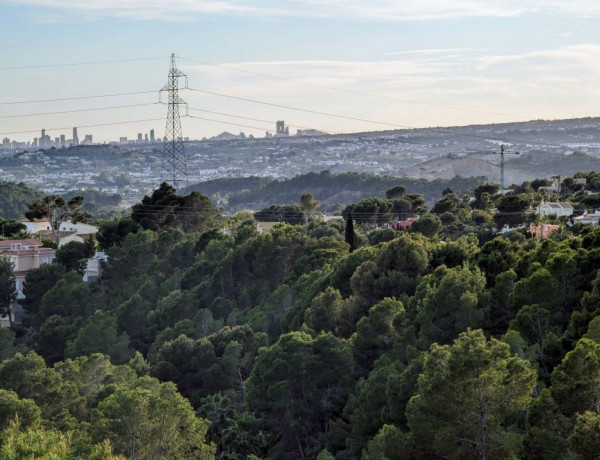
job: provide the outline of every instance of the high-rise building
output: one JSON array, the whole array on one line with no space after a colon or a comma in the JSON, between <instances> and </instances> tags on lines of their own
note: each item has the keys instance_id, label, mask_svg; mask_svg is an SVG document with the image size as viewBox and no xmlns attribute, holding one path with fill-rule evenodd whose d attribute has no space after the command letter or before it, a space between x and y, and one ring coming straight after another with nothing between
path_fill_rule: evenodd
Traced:
<instances>
[{"instance_id":1,"label":"high-rise building","mask_svg":"<svg viewBox=\"0 0 600 460\"><path fill-rule=\"evenodd\" d=\"M289 127L286 127L284 121L280 120L276 122L276 136L289 136Z\"/></svg>"},{"instance_id":2,"label":"high-rise building","mask_svg":"<svg viewBox=\"0 0 600 460\"><path fill-rule=\"evenodd\" d=\"M154 129L151 129L150 132L150 142L154 142L155 140L155 134Z\"/></svg>"},{"instance_id":3,"label":"high-rise building","mask_svg":"<svg viewBox=\"0 0 600 460\"><path fill-rule=\"evenodd\" d=\"M92 145L93 143L93 136L90 134L88 134L84 136L84 141L82 142L86 145Z\"/></svg>"},{"instance_id":4,"label":"high-rise building","mask_svg":"<svg viewBox=\"0 0 600 460\"><path fill-rule=\"evenodd\" d=\"M285 130L285 124L283 120L278 120L276 123L276 134L279 135L284 134Z\"/></svg>"},{"instance_id":5,"label":"high-rise building","mask_svg":"<svg viewBox=\"0 0 600 460\"><path fill-rule=\"evenodd\" d=\"M66 145L66 139L64 134L61 134L60 137L60 147L65 147Z\"/></svg>"},{"instance_id":6,"label":"high-rise building","mask_svg":"<svg viewBox=\"0 0 600 460\"><path fill-rule=\"evenodd\" d=\"M76 146L79 145L79 140L77 132L77 127L74 127L73 130L73 139L72 144Z\"/></svg>"},{"instance_id":7,"label":"high-rise building","mask_svg":"<svg viewBox=\"0 0 600 460\"><path fill-rule=\"evenodd\" d=\"M41 129L41 136L39 139L39 147L42 148L49 148L53 145L50 136L46 134L46 133L45 129Z\"/></svg>"},{"instance_id":8,"label":"high-rise building","mask_svg":"<svg viewBox=\"0 0 600 460\"><path fill-rule=\"evenodd\" d=\"M142 133L138 133L137 138L137 142L140 143L142 142Z\"/></svg>"},{"instance_id":9,"label":"high-rise building","mask_svg":"<svg viewBox=\"0 0 600 460\"><path fill-rule=\"evenodd\" d=\"M4 149L10 149L10 139L8 138L4 138L2 144Z\"/></svg>"}]
</instances>

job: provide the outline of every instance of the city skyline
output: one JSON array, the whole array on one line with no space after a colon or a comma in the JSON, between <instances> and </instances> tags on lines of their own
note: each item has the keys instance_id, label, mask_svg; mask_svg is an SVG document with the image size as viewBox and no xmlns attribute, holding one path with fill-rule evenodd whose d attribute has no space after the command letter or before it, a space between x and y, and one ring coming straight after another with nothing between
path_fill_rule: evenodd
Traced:
<instances>
[{"instance_id":1,"label":"city skyline","mask_svg":"<svg viewBox=\"0 0 600 460\"><path fill-rule=\"evenodd\" d=\"M73 138L67 138L64 133L53 137L46 133L47 129L41 128L39 137L35 137L31 140L21 140L4 137L0 145L0 149L10 150L65 148L74 146L85 145L104 145L106 144L123 145L163 143L167 137L155 136L155 129L151 129L147 132L138 132L132 137L117 135L118 139L114 139L107 141L94 142L93 134L84 134L83 140L80 141L77 133L78 127L72 127ZM298 130L294 133L290 133L289 126L286 126L284 120L279 120L275 123L274 132L268 130L264 132L262 137L266 138L279 137L286 137L291 135L306 136L322 134L318 132L310 130L308 131ZM241 132L237 135L224 131L210 138L203 137L202 139L190 138L188 135L181 138L184 142L197 142L223 138L223 136L230 136L249 140L261 137L252 135L246 136L245 132Z\"/></svg>"},{"instance_id":2,"label":"city skyline","mask_svg":"<svg viewBox=\"0 0 600 460\"><path fill-rule=\"evenodd\" d=\"M45 128L40 129L40 137L34 137L33 140L21 140L4 137L2 140L1 148L7 150L21 150L29 148L49 149L52 148L67 148L72 146L87 145L100 145L108 143L113 144L135 144L164 142L162 137L156 138L154 129L150 129L150 132L136 134L137 138L133 139L126 136L119 136L117 140L98 142L94 142L93 138L93 134L85 134L82 140L79 139L77 127L72 127L72 138L67 138L65 134L60 134L54 137L47 134Z\"/></svg>"},{"instance_id":3,"label":"city skyline","mask_svg":"<svg viewBox=\"0 0 600 460\"><path fill-rule=\"evenodd\" d=\"M163 137L167 106L159 102L158 91L166 83L170 53L176 53L178 67L189 76L189 89L181 89L181 97L190 105L189 117L182 117L183 135L192 139L211 137L225 131L261 137L283 118L292 130L313 129L335 133L414 127L442 126L595 116L600 98L596 83L600 77L600 32L595 25L600 14L600 6L584 2L531 1L526 3L504 0L490 4L484 1L411 1L401 4L380 0L368 3L300 0L283 4L266 1L174 2L34 0L0 1L8 21L3 31L3 62L0 73L5 95L0 102L0 137L19 138L44 127L51 136L68 126L89 126L96 142L106 142L155 128L158 137Z\"/></svg>"}]
</instances>

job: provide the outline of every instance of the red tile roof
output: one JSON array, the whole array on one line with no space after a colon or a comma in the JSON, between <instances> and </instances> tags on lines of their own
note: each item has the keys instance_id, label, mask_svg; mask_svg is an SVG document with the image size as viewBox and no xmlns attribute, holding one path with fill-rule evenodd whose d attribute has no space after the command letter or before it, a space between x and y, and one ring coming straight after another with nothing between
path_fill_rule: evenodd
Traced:
<instances>
[{"instance_id":1,"label":"red tile roof","mask_svg":"<svg viewBox=\"0 0 600 460\"><path fill-rule=\"evenodd\" d=\"M12 244L19 243L21 243L21 246L28 246L41 247L43 244L40 240L36 239L24 239L22 240L1 240L0 243L0 248L6 248L10 249Z\"/></svg>"}]
</instances>

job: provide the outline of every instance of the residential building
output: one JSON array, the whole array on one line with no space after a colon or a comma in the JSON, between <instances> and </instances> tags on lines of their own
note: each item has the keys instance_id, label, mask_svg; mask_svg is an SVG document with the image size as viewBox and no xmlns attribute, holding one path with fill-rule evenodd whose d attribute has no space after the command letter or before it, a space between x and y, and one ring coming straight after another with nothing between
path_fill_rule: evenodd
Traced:
<instances>
[{"instance_id":1,"label":"residential building","mask_svg":"<svg viewBox=\"0 0 600 460\"><path fill-rule=\"evenodd\" d=\"M85 271L83 275L83 281L87 283L91 283L96 282L101 279L102 273L102 262L107 262L109 257L103 252L96 252L94 257L87 259L86 267Z\"/></svg>"},{"instance_id":2,"label":"residential building","mask_svg":"<svg viewBox=\"0 0 600 460\"><path fill-rule=\"evenodd\" d=\"M573 206L569 203L565 202L543 202L537 207L538 214L543 216L556 215L557 217L564 216L570 216L573 214L574 210Z\"/></svg>"},{"instance_id":3,"label":"residential building","mask_svg":"<svg viewBox=\"0 0 600 460\"><path fill-rule=\"evenodd\" d=\"M24 219L20 221L25 226L28 233L32 234L32 235L44 230L51 230L50 225L47 219L36 219L31 221Z\"/></svg>"},{"instance_id":4,"label":"residential building","mask_svg":"<svg viewBox=\"0 0 600 460\"><path fill-rule=\"evenodd\" d=\"M0 241L0 255L6 255L10 257L14 265L13 269L17 284L16 286L18 290L22 290L22 283L28 271L34 268L38 268L45 263L51 263L55 256L55 249L42 247L43 243L36 239L25 239L23 240L4 240Z\"/></svg>"},{"instance_id":5,"label":"residential building","mask_svg":"<svg viewBox=\"0 0 600 460\"><path fill-rule=\"evenodd\" d=\"M541 240L546 239L550 234L552 232L559 229L559 225L544 224L538 225L530 224L529 230L531 234Z\"/></svg>"},{"instance_id":6,"label":"residential building","mask_svg":"<svg viewBox=\"0 0 600 460\"><path fill-rule=\"evenodd\" d=\"M55 249L42 247L42 242L36 239L25 239L23 240L4 240L0 241L0 255L5 255L9 257L13 263L13 271L16 281L17 299L23 299L22 289L24 281L28 271L35 268L39 268L42 264L51 263L55 256ZM22 315L22 310L19 306L15 304L12 309L12 319L13 323L19 323ZM11 321L6 317L0 317L0 327L8 327Z\"/></svg>"},{"instance_id":7,"label":"residential building","mask_svg":"<svg viewBox=\"0 0 600 460\"><path fill-rule=\"evenodd\" d=\"M598 225L598 224L600 220L600 211L595 211L594 213L590 214L586 211L583 215L579 216L573 218L574 223L586 224L593 225Z\"/></svg>"},{"instance_id":8,"label":"residential building","mask_svg":"<svg viewBox=\"0 0 600 460\"><path fill-rule=\"evenodd\" d=\"M398 221L391 225L394 230L399 230L403 229L404 230L408 228L416 219L417 218L411 217L410 217L405 220Z\"/></svg>"},{"instance_id":9,"label":"residential building","mask_svg":"<svg viewBox=\"0 0 600 460\"><path fill-rule=\"evenodd\" d=\"M59 247L71 241L84 242L86 235L95 234L98 232L98 227L93 225L80 222L74 223L69 220L62 223L59 230ZM50 225L47 219L37 219L33 221L23 220L20 222L25 225L29 233L45 238L50 239L54 238Z\"/></svg>"}]
</instances>

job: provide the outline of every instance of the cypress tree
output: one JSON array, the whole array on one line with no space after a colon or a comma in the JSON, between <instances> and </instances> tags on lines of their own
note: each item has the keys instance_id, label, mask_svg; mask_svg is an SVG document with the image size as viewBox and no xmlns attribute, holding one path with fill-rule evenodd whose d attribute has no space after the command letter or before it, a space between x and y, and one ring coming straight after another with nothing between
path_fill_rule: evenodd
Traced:
<instances>
[{"instance_id":1,"label":"cypress tree","mask_svg":"<svg viewBox=\"0 0 600 460\"><path fill-rule=\"evenodd\" d=\"M353 221L351 212L349 212L346 220L345 235L345 240L350 246L350 253L354 251L357 247L356 240L356 235L354 229Z\"/></svg>"}]
</instances>

